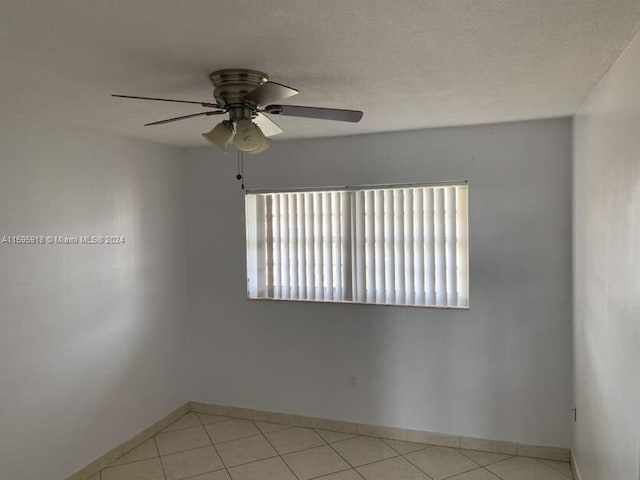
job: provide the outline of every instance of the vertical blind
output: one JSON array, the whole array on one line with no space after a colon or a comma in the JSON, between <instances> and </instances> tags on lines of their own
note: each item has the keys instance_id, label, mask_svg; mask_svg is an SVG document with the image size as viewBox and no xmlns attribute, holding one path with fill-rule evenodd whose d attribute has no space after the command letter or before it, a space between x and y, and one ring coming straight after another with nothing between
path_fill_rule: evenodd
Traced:
<instances>
[{"instance_id":1,"label":"vertical blind","mask_svg":"<svg viewBox=\"0 0 640 480\"><path fill-rule=\"evenodd\" d=\"M440 185L436 186L383 187L334 190L254 193L246 193L247 269L249 298L257 298L449 307L468 307L468 205L466 185Z\"/></svg>"}]
</instances>

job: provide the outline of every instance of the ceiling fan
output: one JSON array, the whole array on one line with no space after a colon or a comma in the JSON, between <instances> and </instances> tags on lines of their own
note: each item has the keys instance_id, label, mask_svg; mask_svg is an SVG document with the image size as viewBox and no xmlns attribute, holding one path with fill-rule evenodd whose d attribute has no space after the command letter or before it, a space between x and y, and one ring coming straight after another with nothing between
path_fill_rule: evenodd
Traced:
<instances>
[{"instance_id":1,"label":"ceiling fan","mask_svg":"<svg viewBox=\"0 0 640 480\"><path fill-rule=\"evenodd\" d=\"M298 94L298 90L269 80L266 74L258 71L243 69L225 69L212 72L209 77L214 87L215 102L201 102L114 94L113 97L180 103L195 104L211 110L180 116L145 124L149 126L164 124L196 117L228 114L228 118L216 125L211 131L201 135L224 152L233 137L233 143L238 150L250 154L257 154L266 150L271 142L269 137L282 133L282 129L264 114L312 118L352 122L359 122L363 115L363 111L290 105L284 105L275 103Z\"/></svg>"}]
</instances>

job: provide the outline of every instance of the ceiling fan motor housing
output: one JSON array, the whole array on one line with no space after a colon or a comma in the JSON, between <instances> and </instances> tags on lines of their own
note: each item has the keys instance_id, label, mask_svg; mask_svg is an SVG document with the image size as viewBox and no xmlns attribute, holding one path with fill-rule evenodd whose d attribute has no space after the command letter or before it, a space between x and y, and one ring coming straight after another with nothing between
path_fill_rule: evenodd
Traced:
<instances>
[{"instance_id":1,"label":"ceiling fan motor housing","mask_svg":"<svg viewBox=\"0 0 640 480\"><path fill-rule=\"evenodd\" d=\"M214 96L220 105L230 108L230 117L232 121L236 122L244 118L252 118L255 111L248 107L243 98L258 87L268 81L268 75L262 72L248 69L223 69L212 72L209 77L214 86Z\"/></svg>"}]
</instances>

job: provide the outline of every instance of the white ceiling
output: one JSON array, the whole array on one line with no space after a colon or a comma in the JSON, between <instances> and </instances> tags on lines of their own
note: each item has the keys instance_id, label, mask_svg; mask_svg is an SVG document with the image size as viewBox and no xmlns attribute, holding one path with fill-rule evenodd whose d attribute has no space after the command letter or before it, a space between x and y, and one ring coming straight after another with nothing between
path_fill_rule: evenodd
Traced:
<instances>
[{"instance_id":1,"label":"white ceiling","mask_svg":"<svg viewBox=\"0 0 640 480\"><path fill-rule=\"evenodd\" d=\"M313 137L538 118L569 115L625 47L639 26L640 1L636 0L164 0L3 0L0 18L1 97L3 118L28 117L104 129L128 136L179 145L206 144L199 134L217 122L213 118L195 119L157 127L142 127L143 123L201 110L196 107L110 98L113 93L211 101L213 92L206 75L213 70L232 66L267 71L272 80L298 88L302 93L283 103L361 109L366 113L360 124L274 117L286 132L281 138Z\"/></svg>"}]
</instances>

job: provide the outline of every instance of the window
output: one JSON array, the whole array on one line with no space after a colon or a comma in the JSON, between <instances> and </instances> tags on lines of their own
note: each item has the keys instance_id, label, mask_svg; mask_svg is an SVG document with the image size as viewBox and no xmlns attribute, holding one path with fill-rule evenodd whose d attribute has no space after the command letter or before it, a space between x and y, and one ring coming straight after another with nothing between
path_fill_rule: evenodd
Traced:
<instances>
[{"instance_id":1,"label":"window","mask_svg":"<svg viewBox=\"0 0 640 480\"><path fill-rule=\"evenodd\" d=\"M246 199L248 297L255 298L468 308L468 249L467 184L321 189L311 191L247 192Z\"/></svg>"}]
</instances>

